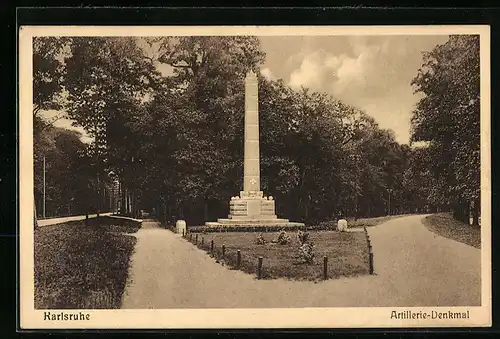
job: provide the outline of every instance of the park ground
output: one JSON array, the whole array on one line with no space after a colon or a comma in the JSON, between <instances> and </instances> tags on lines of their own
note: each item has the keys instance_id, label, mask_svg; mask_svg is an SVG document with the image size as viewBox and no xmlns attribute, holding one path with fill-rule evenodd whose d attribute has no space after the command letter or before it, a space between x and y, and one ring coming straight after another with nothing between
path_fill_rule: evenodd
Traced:
<instances>
[{"instance_id":1,"label":"park ground","mask_svg":"<svg viewBox=\"0 0 500 339\"><path fill-rule=\"evenodd\" d=\"M35 256L35 308L86 309L111 309L120 307L129 267L129 261L136 243L136 238L130 235L139 230L139 223L125 222L107 217L89 219L89 224L85 225L83 220L78 220L52 225L42 226L36 229L34 246Z\"/></svg>"},{"instance_id":2,"label":"park ground","mask_svg":"<svg viewBox=\"0 0 500 339\"><path fill-rule=\"evenodd\" d=\"M152 222L144 222L140 230L135 225L101 224L96 222L85 227L81 221L38 228L35 235L35 308L188 308L211 307L275 307L368 306L429 306L480 305L480 249L440 235L450 224L440 219L437 227L432 215L391 218L368 229L374 250L375 275L361 275L354 277L338 277L325 281L293 281L282 279L256 280L255 275L228 269L190 242Z\"/></svg>"},{"instance_id":3,"label":"park ground","mask_svg":"<svg viewBox=\"0 0 500 339\"><path fill-rule=\"evenodd\" d=\"M323 257L327 256L327 274L329 278L338 278L342 276L356 276L369 274L369 266L368 247L365 234L360 228L358 231L348 232L325 231L315 232L309 232L310 240L314 246L315 259L311 264L301 262L298 252L300 245L296 232L289 232L290 239L288 244L273 243L278 237L278 232L255 233L251 232L216 232L205 234L198 234L198 241L193 237L197 234L190 233L186 238L209 253L216 261L235 269L237 260L237 251L240 250L241 256L240 270L255 276L258 264L258 256L263 258L262 279L284 278L298 280L321 280L323 276ZM256 240L260 233L266 243L260 245ZM225 255L222 257L222 244L225 249ZM213 252L211 247L212 240L214 245Z\"/></svg>"},{"instance_id":4,"label":"park ground","mask_svg":"<svg viewBox=\"0 0 500 339\"><path fill-rule=\"evenodd\" d=\"M439 214L430 215L423 219L423 224L431 231L442 236L468 245L480 249L481 247L481 231L480 227L468 225L453 219L451 213L437 213Z\"/></svg>"}]
</instances>

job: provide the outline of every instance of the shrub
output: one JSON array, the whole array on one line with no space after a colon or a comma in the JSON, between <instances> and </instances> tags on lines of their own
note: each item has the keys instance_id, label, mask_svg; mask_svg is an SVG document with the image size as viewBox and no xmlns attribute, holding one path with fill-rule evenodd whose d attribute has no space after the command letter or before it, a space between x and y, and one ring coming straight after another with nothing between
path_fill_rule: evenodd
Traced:
<instances>
[{"instance_id":1,"label":"shrub","mask_svg":"<svg viewBox=\"0 0 500 339\"><path fill-rule=\"evenodd\" d=\"M300 244L302 244L306 243L309 239L309 233L304 231L299 230L297 234L297 237Z\"/></svg>"},{"instance_id":2,"label":"shrub","mask_svg":"<svg viewBox=\"0 0 500 339\"><path fill-rule=\"evenodd\" d=\"M329 221L324 221L319 223L315 228L323 230L335 230L337 227L337 221L333 220Z\"/></svg>"},{"instance_id":3,"label":"shrub","mask_svg":"<svg viewBox=\"0 0 500 339\"><path fill-rule=\"evenodd\" d=\"M262 245L266 244L266 239L265 241L264 237L262 233L260 233L257 238L256 242L258 245Z\"/></svg>"},{"instance_id":4,"label":"shrub","mask_svg":"<svg viewBox=\"0 0 500 339\"><path fill-rule=\"evenodd\" d=\"M299 254L299 260L303 263L307 263L309 264L314 262L314 255L315 257L314 249L314 245L311 243L305 242L300 245L298 250Z\"/></svg>"}]
</instances>

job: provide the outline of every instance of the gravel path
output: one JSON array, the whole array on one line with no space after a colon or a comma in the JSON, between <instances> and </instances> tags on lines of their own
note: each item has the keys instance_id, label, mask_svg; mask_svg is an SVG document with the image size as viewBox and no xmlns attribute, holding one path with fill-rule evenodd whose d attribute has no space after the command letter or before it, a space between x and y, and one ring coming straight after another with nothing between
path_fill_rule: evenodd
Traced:
<instances>
[{"instance_id":1,"label":"gravel path","mask_svg":"<svg viewBox=\"0 0 500 339\"><path fill-rule=\"evenodd\" d=\"M144 222L142 228L136 235L138 240L129 272L129 279L124 296L122 309L173 308L262 308L287 307L424 306L472 306L480 304L480 250L436 235L425 228L420 221L423 216L410 216L392 220L378 226L369 228L374 254L375 275L352 278L344 278L315 283L281 280L257 280L252 276L239 271L230 270L217 263L205 253L179 236L161 228L154 222Z\"/></svg>"}]
</instances>

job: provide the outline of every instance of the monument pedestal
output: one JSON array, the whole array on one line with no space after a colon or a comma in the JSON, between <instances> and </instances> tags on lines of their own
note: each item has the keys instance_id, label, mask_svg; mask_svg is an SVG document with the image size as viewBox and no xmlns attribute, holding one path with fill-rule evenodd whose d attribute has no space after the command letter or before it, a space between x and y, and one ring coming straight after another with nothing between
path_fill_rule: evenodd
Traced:
<instances>
[{"instance_id":1,"label":"monument pedestal","mask_svg":"<svg viewBox=\"0 0 500 339\"><path fill-rule=\"evenodd\" d=\"M230 201L230 213L227 219L218 219L217 222L207 222L205 226L218 227L222 227L226 226L231 227L249 227L262 226L272 228L300 227L305 225L303 223L291 222L287 219L279 219L275 213L275 201L272 196L266 198L261 190L257 192L253 191L247 192L241 191L240 196L232 197Z\"/></svg>"}]
</instances>

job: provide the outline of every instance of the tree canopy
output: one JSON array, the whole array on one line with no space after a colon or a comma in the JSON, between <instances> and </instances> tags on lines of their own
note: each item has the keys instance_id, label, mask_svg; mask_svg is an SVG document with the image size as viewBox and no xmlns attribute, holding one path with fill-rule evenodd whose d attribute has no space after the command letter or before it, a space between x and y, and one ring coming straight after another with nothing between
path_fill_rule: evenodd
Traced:
<instances>
[{"instance_id":1,"label":"tree canopy","mask_svg":"<svg viewBox=\"0 0 500 339\"><path fill-rule=\"evenodd\" d=\"M244 77L249 70L258 71L265 59L257 38L245 36L227 37L184 37L136 38L98 37L40 38L36 43L35 92L41 91L34 110L60 108L93 138L93 143L85 147L77 143L74 134L58 137L66 141L57 148L61 161L73 162L63 153L70 149L82 151L85 155L87 179L106 178L110 171L118 176L124 189L133 196L134 214L138 208L155 209L165 218L183 218L193 225L228 215L228 200L242 189L243 159ZM348 105L326 93L318 93L306 88L293 90L281 80L269 80L259 74L259 93L261 177L262 190L276 197L278 214L300 221L315 223L332 218L339 212L355 217L425 211L432 207L476 199L479 195L478 181L479 83L474 38L463 39L451 37L449 42L425 55L424 64L413 81L417 91L424 94L415 111L412 122L414 141L430 141L429 148L416 149L397 143L393 131L381 129L375 120L359 109ZM56 138L35 130L44 143L53 145ZM67 176L80 188L82 180ZM35 150L36 161L40 162L39 151Z\"/></svg>"},{"instance_id":2,"label":"tree canopy","mask_svg":"<svg viewBox=\"0 0 500 339\"><path fill-rule=\"evenodd\" d=\"M456 218L468 222L470 205L475 206L475 224L477 220L480 193L480 79L479 36L469 35L450 36L446 43L438 46L424 55L424 63L412 83L418 92L423 94L423 98L419 101L412 118L412 140L417 141L427 141L429 145L424 156L428 158L425 166L431 171L433 184L430 188L430 200L436 204L452 204Z\"/></svg>"}]
</instances>

